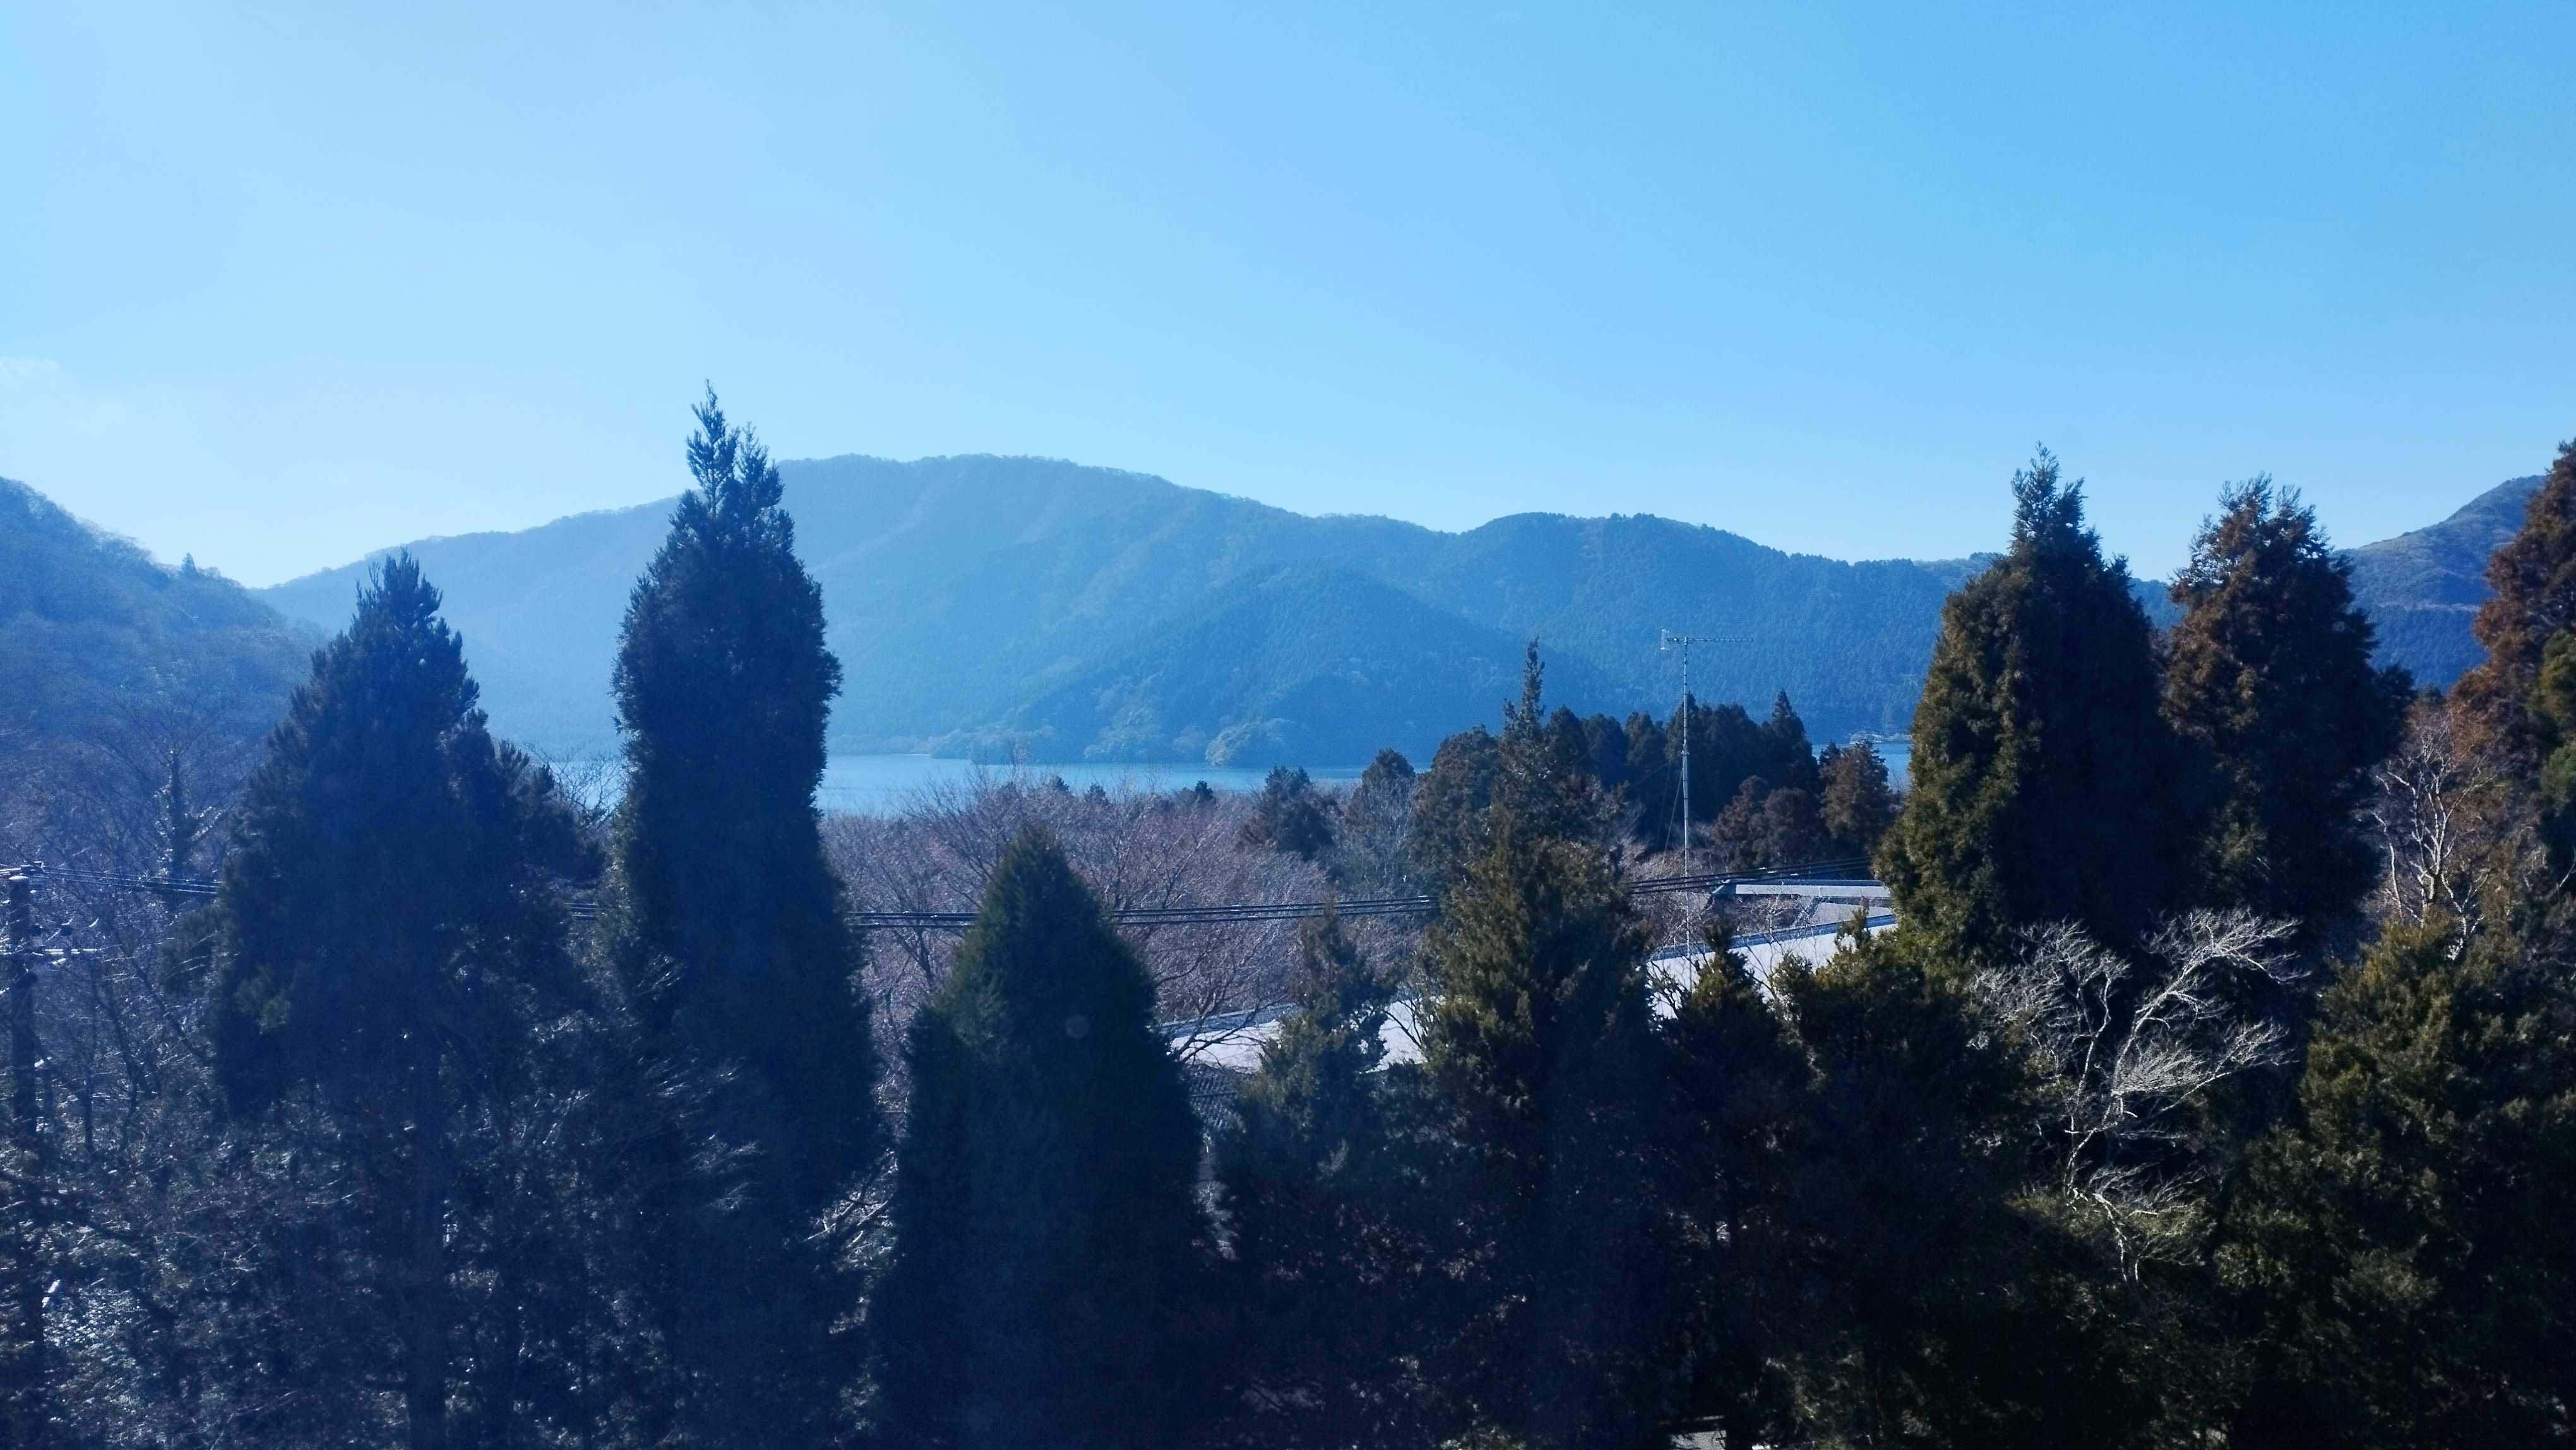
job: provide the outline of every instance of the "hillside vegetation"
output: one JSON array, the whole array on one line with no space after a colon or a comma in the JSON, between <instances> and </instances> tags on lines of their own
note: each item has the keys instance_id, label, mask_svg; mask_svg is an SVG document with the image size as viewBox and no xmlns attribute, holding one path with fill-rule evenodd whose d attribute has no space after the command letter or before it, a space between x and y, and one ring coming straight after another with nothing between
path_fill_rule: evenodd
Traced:
<instances>
[{"instance_id":1,"label":"hillside vegetation","mask_svg":"<svg viewBox=\"0 0 2576 1450\"><path fill-rule=\"evenodd\" d=\"M233 581L186 561L175 570L158 565L137 546L88 526L25 484L0 478L0 738L22 743L89 741L131 725L139 715L181 708L225 733L253 740L266 730L304 666L307 647L279 614Z\"/></svg>"},{"instance_id":2,"label":"hillside vegetation","mask_svg":"<svg viewBox=\"0 0 2576 1450\"><path fill-rule=\"evenodd\" d=\"M2405 666L2420 683L2446 686L2483 657L2470 627L2477 610L2492 594L2486 582L2487 559L2521 527L2527 502L2544 480L2534 475L2507 481L2480 495L2439 523L2353 550L2355 594L2377 626L2380 659Z\"/></svg>"}]
</instances>

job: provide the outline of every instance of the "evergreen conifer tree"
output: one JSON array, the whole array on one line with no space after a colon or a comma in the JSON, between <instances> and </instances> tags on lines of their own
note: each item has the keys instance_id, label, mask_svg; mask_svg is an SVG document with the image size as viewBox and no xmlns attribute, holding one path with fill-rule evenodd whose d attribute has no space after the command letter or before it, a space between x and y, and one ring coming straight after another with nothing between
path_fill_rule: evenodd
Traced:
<instances>
[{"instance_id":1,"label":"evergreen conifer tree","mask_svg":"<svg viewBox=\"0 0 2576 1450\"><path fill-rule=\"evenodd\" d=\"M1313 862L1330 854L1334 844L1333 816L1323 795L1315 789L1306 770L1282 765L1271 769L1240 837L1246 846L1283 851Z\"/></svg>"},{"instance_id":2,"label":"evergreen conifer tree","mask_svg":"<svg viewBox=\"0 0 2576 1450\"><path fill-rule=\"evenodd\" d=\"M369 1282L352 1288L385 1306L413 1450L444 1446L455 1361L467 1352L457 1321L452 1247L469 1106L524 1056L534 1009L571 991L562 908L539 864L551 830L540 776L488 735L458 639L438 616L440 598L406 554L372 570L350 629L316 653L312 678L297 690L242 798L213 913L217 951L211 1019L218 1080L234 1113L254 1116L287 1101L318 1109L353 1185L350 1202Z\"/></svg>"},{"instance_id":3,"label":"evergreen conifer tree","mask_svg":"<svg viewBox=\"0 0 2576 1450\"><path fill-rule=\"evenodd\" d=\"M1610 819L1610 804L1591 772L1588 748L1579 728L1556 729L1542 710L1543 668L1535 640L1527 646L1521 699L1504 705L1504 728L1497 747L1492 806L1509 815L1515 829L1537 835L1598 844L1602 841ZM1493 840L1493 826L1487 822L1486 840ZM1571 712L1560 712L1572 724Z\"/></svg>"},{"instance_id":4,"label":"evergreen conifer tree","mask_svg":"<svg viewBox=\"0 0 2576 1450\"><path fill-rule=\"evenodd\" d=\"M1668 808L1669 779L1675 768L1662 723L1649 713L1641 711L1627 715L1623 729L1626 739L1624 751L1628 805L1635 814L1637 835L1650 844L1658 842Z\"/></svg>"},{"instance_id":5,"label":"evergreen conifer tree","mask_svg":"<svg viewBox=\"0 0 2576 1450\"><path fill-rule=\"evenodd\" d=\"M1230 1232L1229 1303L1238 1324L1236 1366L1256 1441L1349 1446L1405 1443L1411 1408L1397 1386L1397 1366L1420 1346L1410 1309L1420 1302L1417 1281L1425 1262L1400 1201L1408 1186L1389 1119L1382 1039L1391 993L1331 915L1304 924L1290 1010L1236 1099L1234 1118L1217 1143L1216 1161Z\"/></svg>"},{"instance_id":6,"label":"evergreen conifer tree","mask_svg":"<svg viewBox=\"0 0 2576 1450\"><path fill-rule=\"evenodd\" d=\"M1798 789L1814 794L1820 787L1818 765L1805 726L1785 691L1777 692L1768 718L1759 729L1765 761L1760 771L1778 788Z\"/></svg>"},{"instance_id":7,"label":"evergreen conifer tree","mask_svg":"<svg viewBox=\"0 0 2576 1450\"><path fill-rule=\"evenodd\" d=\"M1866 859L1872 857L1897 813L1897 799L1891 788L1887 764L1872 745L1864 741L1847 745L1828 745L1819 757L1821 815L1835 850Z\"/></svg>"},{"instance_id":8,"label":"evergreen conifer tree","mask_svg":"<svg viewBox=\"0 0 2576 1450\"><path fill-rule=\"evenodd\" d=\"M1605 792L1625 798L1634 776L1629 757L1630 738L1621 721L1606 714L1598 714L1584 718L1582 724L1593 777Z\"/></svg>"},{"instance_id":9,"label":"evergreen conifer tree","mask_svg":"<svg viewBox=\"0 0 2576 1450\"><path fill-rule=\"evenodd\" d=\"M1499 738L1479 726L1444 740L1417 792L1411 846L1419 870L1440 890L1460 879L1470 864L1492 847L1496 812L1508 814L1522 832L1600 843L1606 836L1614 807L1590 769L1590 744L1571 712L1561 712L1573 728L1557 728L1542 708L1543 670L1535 640L1527 647L1521 698L1503 703L1504 729Z\"/></svg>"},{"instance_id":10,"label":"evergreen conifer tree","mask_svg":"<svg viewBox=\"0 0 2576 1450\"><path fill-rule=\"evenodd\" d=\"M1909 930L1932 934L1955 963L1993 958L2025 924L2072 918L2106 943L2128 943L2172 900L2186 841L2171 798L2177 751L2157 712L2158 684L2148 621L2132 594L2125 562L2103 557L2096 534L2083 524L2080 482L2061 485L2057 460L2044 450L2014 480L2016 515L2010 552L1950 597L1915 717L1907 808L1883 844L1879 864Z\"/></svg>"},{"instance_id":11,"label":"evergreen conifer tree","mask_svg":"<svg viewBox=\"0 0 2576 1450\"><path fill-rule=\"evenodd\" d=\"M632 594L614 674L628 767L626 795L612 826L614 866L603 894L606 948L633 1009L638 1051L702 1087L689 1123L672 1122L655 1178L664 1188L654 1217L666 1276L659 1309L695 1387L684 1413L692 1433L719 1442L766 1443L812 1438L836 1408L830 1326L848 1312L816 1223L882 1149L868 1008L856 985L861 948L842 917L842 889L823 853L813 795L825 763L824 728L840 667L824 645L821 593L797 560L779 474L753 435L730 426L710 391L687 451L696 486L678 502L669 534ZM713 1180L692 1165L723 1164Z\"/></svg>"},{"instance_id":12,"label":"evergreen conifer tree","mask_svg":"<svg viewBox=\"0 0 2576 1450\"><path fill-rule=\"evenodd\" d=\"M1928 938L1895 933L1852 941L1819 967L1791 958L1768 978L1803 1060L1812 1065L1776 1222L1790 1226L1763 1272L1789 1275L1797 1297L1780 1324L1803 1437L1790 1443L1953 1446L2116 1445L2145 1439L2150 1422L2137 1381L2112 1354L2129 1328L2107 1310L2105 1284L2091 1257L2024 1199L2042 1164L2034 1081L2008 1039L1972 1009L1952 964L1921 960Z\"/></svg>"},{"instance_id":13,"label":"evergreen conifer tree","mask_svg":"<svg viewBox=\"0 0 2576 1450\"><path fill-rule=\"evenodd\" d=\"M2576 624L2576 440L2563 444L2541 488L2530 496L2521 530L2491 557L2486 577L2494 594L2480 607L2473 629L2488 658L2459 679L2452 696L2470 730L2473 745L2524 776L2536 772L2543 748L2533 735L2528 710L2550 639Z\"/></svg>"},{"instance_id":14,"label":"evergreen conifer tree","mask_svg":"<svg viewBox=\"0 0 2576 1450\"><path fill-rule=\"evenodd\" d=\"M1443 739L1413 794L1413 813L1407 848L1415 873L1437 890L1446 888L1481 849L1485 812L1491 802L1499 760L1499 741L1481 725Z\"/></svg>"},{"instance_id":15,"label":"evergreen conifer tree","mask_svg":"<svg viewBox=\"0 0 2576 1450\"><path fill-rule=\"evenodd\" d=\"M1545 1447L1660 1444L1666 1373L1653 1352L1664 1322L1647 1162L1658 1060L1644 974L1648 940L1596 841L1526 829L1499 791L1486 828L1491 843L1449 893L1422 950L1432 994L1423 1011L1427 1088L1462 1177L1455 1194L1466 1307L1440 1363L1454 1390L1492 1427Z\"/></svg>"},{"instance_id":16,"label":"evergreen conifer tree","mask_svg":"<svg viewBox=\"0 0 2576 1450\"><path fill-rule=\"evenodd\" d=\"M1213 1409L1204 1302L1204 1231L1195 1191L1201 1136L1176 1062L1152 1023L1153 988L1142 964L1050 836L1032 826L1003 853L945 984L916 1021L910 1040L911 1100L890 1211L895 1249L872 1308L886 1431L896 1445L988 1449L1041 1445L1078 1450L1187 1443L1192 1422Z\"/></svg>"},{"instance_id":17,"label":"evergreen conifer tree","mask_svg":"<svg viewBox=\"0 0 2576 1450\"><path fill-rule=\"evenodd\" d=\"M2168 638L2164 715L2209 771L2213 790L2196 865L2198 895L2211 903L2299 921L2311 935L2355 912L2378 866L2356 816L2371 787L2371 771L2396 744L2409 687L2402 674L2373 669L2371 623L2352 602L2349 561L2329 548L2310 508L2260 477L2224 491L2219 515L2205 523L2171 595L2185 613Z\"/></svg>"},{"instance_id":18,"label":"evergreen conifer tree","mask_svg":"<svg viewBox=\"0 0 2576 1450\"><path fill-rule=\"evenodd\" d=\"M1409 841L1417 776L1410 762L1398 750L1381 749L1345 799L1336 836L1335 881L1345 890L1360 896L1392 896L1414 890Z\"/></svg>"},{"instance_id":19,"label":"evergreen conifer tree","mask_svg":"<svg viewBox=\"0 0 2576 1450\"><path fill-rule=\"evenodd\" d=\"M1807 1235L1792 1206L1809 1115L1812 1070L1786 1025L1762 993L1720 918L1714 918L1707 960L1663 1027L1669 1067L1668 1100L1658 1144L1661 1201L1673 1218L1671 1273L1681 1286L1681 1324L1674 1340L1684 1377L1677 1407L1684 1423L1714 1423L1727 1446L1784 1442L1794 1430L1794 1387L1782 1373L1801 1350L1800 1266Z\"/></svg>"},{"instance_id":20,"label":"evergreen conifer tree","mask_svg":"<svg viewBox=\"0 0 2576 1450\"><path fill-rule=\"evenodd\" d=\"M2576 1430L2576 1245L2563 1226L2568 1185L2576 1182L2576 981L2562 955L2500 932L2476 934L2463 949L2456 924L2393 931L2323 997L2293 1120L2259 1150L2220 1259L2223 1273L2260 1309L2254 1384L2228 1443L2257 1447L2457 1447L2567 1443Z\"/></svg>"}]
</instances>

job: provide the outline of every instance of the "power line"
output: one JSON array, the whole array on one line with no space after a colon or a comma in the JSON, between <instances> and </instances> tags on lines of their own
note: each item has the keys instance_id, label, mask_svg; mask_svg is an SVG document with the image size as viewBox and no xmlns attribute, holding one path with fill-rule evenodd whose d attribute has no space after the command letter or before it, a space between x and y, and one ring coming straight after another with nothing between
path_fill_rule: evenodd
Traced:
<instances>
[{"instance_id":1,"label":"power line","mask_svg":"<svg viewBox=\"0 0 2576 1450\"><path fill-rule=\"evenodd\" d=\"M1428 894L1402 897L1125 908L1109 912L1112 922L1132 926L1194 925L1294 921L1330 912L1345 918L1427 916L1436 912L1437 900ZM1642 895L1716 891L1731 884L1794 879L1839 881L1866 870L1866 862L1855 857L1742 872L1679 875L1630 882L1630 891ZM213 898L218 888L213 880L106 872L29 863L16 869L35 880L196 900ZM863 911L850 914L850 924L862 930L897 929L962 930L974 922L975 912L900 911ZM575 920L592 920L598 915L596 902L577 898L569 904Z\"/></svg>"}]
</instances>

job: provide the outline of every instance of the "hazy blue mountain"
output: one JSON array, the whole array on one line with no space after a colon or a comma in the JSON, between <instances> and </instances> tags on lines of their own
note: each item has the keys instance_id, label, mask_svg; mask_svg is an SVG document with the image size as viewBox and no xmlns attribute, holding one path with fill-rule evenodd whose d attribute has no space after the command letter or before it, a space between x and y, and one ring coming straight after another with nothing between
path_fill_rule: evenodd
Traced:
<instances>
[{"instance_id":1,"label":"hazy blue mountain","mask_svg":"<svg viewBox=\"0 0 2576 1450\"><path fill-rule=\"evenodd\" d=\"M835 749L949 748L1020 729L1041 703L1177 630L1223 614L1237 593L1299 567L1326 567L1369 579L1492 637L1540 638L1566 704L1615 711L1667 705L1679 693L1679 658L1656 649L1659 629L1728 636L1696 648L1701 693L1760 705L1786 687L1819 731L1902 727L1937 616L1943 576L1910 563L1851 564L1772 551L1723 531L1643 517L1586 520L1523 514L1455 535L1370 516L1309 517L1132 473L1033 459L961 457L902 463L855 457L782 464L802 555L825 590L831 642L849 679L832 721ZM513 533L430 539L408 546L444 592L500 730L562 749L604 743L612 732L606 673L626 595L664 528L668 501ZM267 590L281 611L324 625L344 619L366 560ZM1168 701L1166 740L1218 737L1231 718L1195 718ZM1396 718L1355 729L1394 730Z\"/></svg>"},{"instance_id":2,"label":"hazy blue mountain","mask_svg":"<svg viewBox=\"0 0 2576 1450\"><path fill-rule=\"evenodd\" d=\"M426 577L444 593L446 618L461 633L488 712L503 735L569 748L613 735L609 672L619 626L634 582L667 530L670 503L635 508L577 515L522 532L495 532L425 539L403 546L421 561ZM386 550L353 564L267 588L259 593L282 614L334 632L347 626L369 564L394 551Z\"/></svg>"},{"instance_id":3,"label":"hazy blue mountain","mask_svg":"<svg viewBox=\"0 0 2576 1450\"><path fill-rule=\"evenodd\" d=\"M1588 519L1533 514L1508 517L1447 539L1413 588L1421 597L1518 638L1536 637L1550 657L1582 659L1601 671L1611 707L1668 706L1678 697L1680 659L1659 644L1663 630L1706 637L1691 648L1694 691L1706 699L1740 701L1760 711L1780 689L1789 693L1813 730L1830 739L1858 730L1902 730L1908 722L1948 585L1940 573L1909 561L1851 563L1772 550L1722 530L1640 515Z\"/></svg>"},{"instance_id":4,"label":"hazy blue mountain","mask_svg":"<svg viewBox=\"0 0 2576 1450\"><path fill-rule=\"evenodd\" d=\"M2544 480L2535 475L2510 480L2478 496L2441 522L2353 550L2355 595L2378 627L2381 660L2407 666L2419 684L2446 687L2483 656L2469 628L2478 607L2490 595L2484 578L2489 555L2519 530L2528 498Z\"/></svg>"},{"instance_id":5,"label":"hazy blue mountain","mask_svg":"<svg viewBox=\"0 0 2576 1450\"><path fill-rule=\"evenodd\" d=\"M1357 760L1391 744L1423 760L1442 737L1476 722L1499 726L1502 704L1520 691L1525 637L1467 621L1350 569L1298 564L1225 591L1213 609L1150 629L1133 645L1007 715L998 730L971 732L956 742L988 757L1110 761L1201 760L1222 766ZM1588 662L1561 652L1547 668L1550 698L1598 700L1616 693Z\"/></svg>"},{"instance_id":6,"label":"hazy blue mountain","mask_svg":"<svg viewBox=\"0 0 2576 1450\"><path fill-rule=\"evenodd\" d=\"M289 690L305 673L312 642L239 584L189 562L174 570L157 565L140 547L85 524L25 484L0 478L0 751L36 741L91 739L139 726L147 715L175 713L234 740L256 740L273 723Z\"/></svg>"},{"instance_id":7,"label":"hazy blue mountain","mask_svg":"<svg viewBox=\"0 0 2576 1450\"><path fill-rule=\"evenodd\" d=\"M852 456L781 464L801 552L825 593L830 641L848 676L831 725L835 750L1020 748L1035 758L1200 759L1208 748L1354 760L1413 731L1425 712L1473 708L1433 735L1493 712L1492 668L1511 668L1532 635L1551 664L1551 699L1585 710L1668 709L1680 690L1679 655L1658 647L1663 629L1710 637L1693 648L1694 684L1703 697L1761 707L1786 688L1819 738L1906 727L1945 594L1988 560L1845 562L1772 550L1722 530L1645 516L1514 515L1456 535L1371 516L1311 517L1134 473L1039 459L974 456L896 462ZM499 730L558 750L602 746L614 737L607 673L628 591L666 529L669 500L511 533L432 539L408 545L444 592ZM2418 610L2446 628L2463 607L2441 592L2482 568L2484 547L2466 525L2501 489L2443 525L2360 551L2364 601L2391 612L2390 651L2433 679L2444 656L2415 642ZM265 590L282 613L333 629L345 621L365 561ZM2139 589L2159 619L2172 613L2159 582ZM1411 669L1380 673L1416 645L1426 650Z\"/></svg>"}]
</instances>

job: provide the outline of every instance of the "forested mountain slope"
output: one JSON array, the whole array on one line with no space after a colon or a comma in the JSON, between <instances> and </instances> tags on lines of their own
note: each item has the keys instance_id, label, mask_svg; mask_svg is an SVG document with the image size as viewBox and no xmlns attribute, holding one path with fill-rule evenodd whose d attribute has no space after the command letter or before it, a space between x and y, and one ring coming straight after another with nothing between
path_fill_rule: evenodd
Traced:
<instances>
[{"instance_id":1,"label":"forested mountain slope","mask_svg":"<svg viewBox=\"0 0 2576 1450\"><path fill-rule=\"evenodd\" d=\"M1763 703L1785 686L1823 731L1902 727L1944 586L1941 573L1904 562L1864 565L1782 554L1717 530L1652 519L1517 515L1456 536L1377 517L1309 517L1132 473L1043 460L976 456L901 463L853 457L782 464L801 554L825 590L832 645L849 679L832 721L836 749L1010 747L1077 757L1094 745L1130 758L1145 747L1128 734L1099 745L1100 724L1079 731L1065 688L1115 689L1124 712L1151 711L1164 733L1151 758L1197 759L1182 739L1213 742L1230 728L1286 719L1288 733L1350 730L1382 742L1403 733L1405 715L1326 720L1244 712L1305 698L1297 678L1161 698L1160 674L1131 667L1173 630L1226 630L1227 610L1267 587L1272 608L1281 571L1325 567L1380 584L1386 639L1365 642L1361 615L1343 609L1340 652L1378 660L1437 615L1449 660L1418 702L1477 678L1499 682L1473 712L1431 733L1497 714L1527 637L1538 635L1568 704L1617 711L1667 703L1679 690L1678 662L1655 647L1660 628L1739 635L1700 647L1702 694ZM564 747L603 742L611 732L607 669L627 591L660 537L669 504L568 518L532 531L425 540L408 546L445 594L501 731ZM344 618L365 561L267 590L280 610L322 625Z\"/></svg>"},{"instance_id":2,"label":"forested mountain slope","mask_svg":"<svg viewBox=\"0 0 2576 1450\"><path fill-rule=\"evenodd\" d=\"M2356 598L2378 626L2381 660L2406 665L2420 684L2446 686L2482 656L2469 627L2478 607L2490 595L2484 577L2489 556L2521 527L2526 502L2544 479L2535 475L2506 481L2474 499L2441 522L2351 551Z\"/></svg>"},{"instance_id":3,"label":"forested mountain slope","mask_svg":"<svg viewBox=\"0 0 2576 1450\"><path fill-rule=\"evenodd\" d=\"M1433 745L1465 722L1486 719L1518 686L1524 637L1470 622L1352 570L1295 564L1224 592L1220 605L1194 619L1176 620L1005 717L999 729L970 736L989 751L1023 746L1039 758L1118 760L1204 759L1216 764L1269 760L1352 761L1390 744L1426 761ZM1559 698L1611 698L1618 692L1582 656L1560 651L1549 668L1549 689Z\"/></svg>"},{"instance_id":4,"label":"forested mountain slope","mask_svg":"<svg viewBox=\"0 0 2576 1450\"><path fill-rule=\"evenodd\" d=\"M199 729L254 740L271 725L290 687L303 674L309 647L276 611L222 575L187 564L177 569L162 568L137 546L85 524L25 484L0 478L0 752L29 743L88 741L132 728L142 715L179 711Z\"/></svg>"},{"instance_id":5,"label":"forested mountain slope","mask_svg":"<svg viewBox=\"0 0 2576 1450\"><path fill-rule=\"evenodd\" d=\"M848 678L831 720L834 749L1020 750L1036 758L1198 759L1211 746L1320 761L1349 741L1405 740L1416 711L1477 700L1433 734L1496 715L1526 639L1540 639L1558 698L1582 711L1668 708L1680 689L1678 658L1658 647L1665 628L1711 637L1692 656L1698 693L1762 708L1785 688L1820 738L1906 727L1945 594L1986 560L1848 562L1778 552L1721 530L1646 516L1514 515L1456 535L1382 518L1303 515L1130 472L1039 459L968 456L900 462L852 456L781 464L801 554L824 589L831 642ZM612 738L608 669L627 594L667 525L667 501L514 532L425 540L408 546L445 594L499 730L554 748L582 748ZM2358 552L2363 602L2386 616L2391 654L2434 683L2456 675L2468 601L2498 516L2508 533L2528 483L2505 485L2444 524ZM264 591L283 613L329 629L344 621L365 561ZM1324 687L1436 638L1441 664L1403 689ZM1241 659L1181 660L1171 642L1181 637ZM1329 609L1315 570L1339 571L1350 597ZM1309 647L1283 648L1295 618L1323 632ZM2140 588L2162 618L2162 585Z\"/></svg>"}]
</instances>

